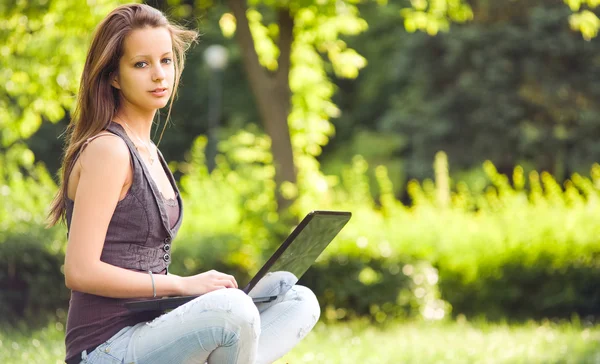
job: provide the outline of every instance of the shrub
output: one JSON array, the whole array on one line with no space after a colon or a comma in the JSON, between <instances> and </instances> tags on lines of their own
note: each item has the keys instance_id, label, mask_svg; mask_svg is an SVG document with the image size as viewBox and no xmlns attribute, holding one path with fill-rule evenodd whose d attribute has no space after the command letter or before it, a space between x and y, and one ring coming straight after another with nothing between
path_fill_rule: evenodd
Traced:
<instances>
[{"instance_id":1,"label":"shrub","mask_svg":"<svg viewBox=\"0 0 600 364\"><path fill-rule=\"evenodd\" d=\"M350 210L353 218L302 279L319 297L326 321L366 315L379 322L389 319L419 316L428 319L442 319L450 314L483 315L492 318L569 317L573 314L599 316L600 296L596 288L600 275L600 246L597 242L600 230L596 217L600 212L600 165L593 165L590 178L575 174L562 186L546 173L531 172L527 177L519 166L510 178L498 173L490 162L484 164L485 183L474 186L462 181L454 182L450 176L446 158L440 153L435 164L435 180L411 181L406 188L411 200L410 206L398 201L385 167L370 168L359 155L337 176L323 176L316 161L306 156L299 158L298 184L282 186L286 193L297 197L289 212L294 219L277 211L272 163L267 140L252 130L242 130L223 143L216 169L209 173L204 166L204 138L198 138L186 161L171 165L182 173L181 190L185 203L185 219L174 247L172 272L184 275L215 269L232 273L243 286L285 237L298 219L313 209ZM34 199L9 194L8 202L0 212L7 220L0 221L6 229L0 233L0 305L4 319L18 314L32 317L39 312L52 312L58 307L67 307L62 272L64 232L61 228L51 231L39 229L39 206L44 205L48 189L35 190L36 180L22 180L18 183L0 185L0 191L28 188ZM369 184L370 172L375 174L378 185L375 189ZM379 191L373 200L372 191Z\"/></svg>"},{"instance_id":2,"label":"shrub","mask_svg":"<svg viewBox=\"0 0 600 364\"><path fill-rule=\"evenodd\" d=\"M58 227L48 230L44 228L47 209L56 189L56 185L42 164L34 164L34 155L23 145L16 144L4 154L0 154L0 194L2 203L0 205L0 323L15 323L19 318L24 318L31 324L41 323L58 309L65 307L69 296L64 284L64 277L61 270L64 259L64 228Z\"/></svg>"},{"instance_id":3,"label":"shrub","mask_svg":"<svg viewBox=\"0 0 600 364\"><path fill-rule=\"evenodd\" d=\"M44 247L38 238L44 235L43 232L10 236L4 241L0 243L0 302L0 322L14 324L23 319L31 326L43 325L50 316L65 308L70 295L64 284L64 277L61 269L64 259L63 251L53 251Z\"/></svg>"},{"instance_id":4,"label":"shrub","mask_svg":"<svg viewBox=\"0 0 600 364\"><path fill-rule=\"evenodd\" d=\"M380 193L376 200L372 199L366 162L359 156L337 177L320 175L314 168L304 168L300 171L296 202L291 210L299 218L312 209L352 210L354 217L302 281L315 290L329 319L368 314L376 319L419 315L430 318L441 318L452 310L455 314L486 315L491 318L512 317L568 317L573 313L598 316L598 297L594 288L599 274L598 245L596 241L600 226L595 220L600 182L600 166L593 166L591 178L575 175L561 187L548 173L531 172L527 179L521 167L516 167L510 183L508 177L497 173L491 162L484 163L485 186L470 186L463 182L451 181L445 156L440 153L436 162L436 180L412 181L406 186L412 202L409 207L398 201L384 167L375 167ZM245 159L246 167L236 169L234 183L228 178L233 156L224 152L219 170L210 175L188 174L183 193L196 215L186 221L203 222L205 231L198 230L190 225L180 246L188 262L206 261L202 252L207 250L211 263L201 267L224 266L237 272L256 270L284 235L286 222L279 219L272 204L265 202L252 212L251 224L246 225L243 215L247 193L262 193L265 180L254 178L256 171L267 167L256 160ZM231 211L241 211L221 220L213 219L211 209L203 210L195 207L205 206L220 206L217 215L234 205ZM410 275L416 266L436 273L428 287L421 287L427 274ZM188 196L188 191L208 191L203 198L198 195ZM272 185L263 199L273 199ZM229 235L227 244L222 238Z\"/></svg>"}]
</instances>

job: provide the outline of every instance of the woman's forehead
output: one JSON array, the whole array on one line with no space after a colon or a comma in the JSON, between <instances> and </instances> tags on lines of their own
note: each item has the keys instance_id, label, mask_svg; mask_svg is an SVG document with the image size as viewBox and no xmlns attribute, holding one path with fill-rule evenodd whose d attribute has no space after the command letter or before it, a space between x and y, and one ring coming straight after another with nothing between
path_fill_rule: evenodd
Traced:
<instances>
[{"instance_id":1,"label":"woman's forehead","mask_svg":"<svg viewBox=\"0 0 600 364\"><path fill-rule=\"evenodd\" d=\"M148 56L164 55L166 53L172 52L172 42L169 30L163 27L152 28L148 27L134 30L124 39L124 57L129 58Z\"/></svg>"}]
</instances>

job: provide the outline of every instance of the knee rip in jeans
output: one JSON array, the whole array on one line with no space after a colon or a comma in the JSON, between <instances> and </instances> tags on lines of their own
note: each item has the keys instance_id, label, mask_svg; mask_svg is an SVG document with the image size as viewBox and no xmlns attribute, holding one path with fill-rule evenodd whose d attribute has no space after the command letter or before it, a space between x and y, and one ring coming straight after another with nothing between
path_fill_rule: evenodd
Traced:
<instances>
[{"instance_id":1,"label":"knee rip in jeans","mask_svg":"<svg viewBox=\"0 0 600 364\"><path fill-rule=\"evenodd\" d=\"M291 288L289 291L294 293L294 294L293 300L304 301L316 300L316 298L313 292L309 289L303 286L300 286L296 285Z\"/></svg>"},{"instance_id":2,"label":"knee rip in jeans","mask_svg":"<svg viewBox=\"0 0 600 364\"><path fill-rule=\"evenodd\" d=\"M298 334L298 338L303 338L307 333L311 331L314 326L317 322L320 316L320 308L317 300L313 292L307 288L302 286L295 286L292 290L295 294L293 299L299 301L303 301L302 305L308 305L311 318L307 323L307 324L300 328Z\"/></svg>"},{"instance_id":3,"label":"knee rip in jeans","mask_svg":"<svg viewBox=\"0 0 600 364\"><path fill-rule=\"evenodd\" d=\"M250 322L251 329L253 334L253 338L256 339L260 336L261 326L256 324L256 319L253 319L252 322Z\"/></svg>"},{"instance_id":4,"label":"knee rip in jeans","mask_svg":"<svg viewBox=\"0 0 600 364\"><path fill-rule=\"evenodd\" d=\"M254 288L253 291L257 289L260 294L267 295L280 295L286 292L295 285L298 280L296 276L289 272L285 271L279 271L275 272L270 272L265 275L258 283Z\"/></svg>"},{"instance_id":5,"label":"knee rip in jeans","mask_svg":"<svg viewBox=\"0 0 600 364\"><path fill-rule=\"evenodd\" d=\"M312 329L316 323L318 319L318 315L313 314L312 316L312 320L310 321L304 326L300 328L297 337L300 339L304 338Z\"/></svg>"}]
</instances>

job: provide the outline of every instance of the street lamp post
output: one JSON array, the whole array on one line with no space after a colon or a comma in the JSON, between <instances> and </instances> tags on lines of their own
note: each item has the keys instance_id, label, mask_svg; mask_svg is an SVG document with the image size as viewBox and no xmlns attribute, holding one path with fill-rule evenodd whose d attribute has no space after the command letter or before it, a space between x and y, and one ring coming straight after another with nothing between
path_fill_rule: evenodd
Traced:
<instances>
[{"instance_id":1,"label":"street lamp post","mask_svg":"<svg viewBox=\"0 0 600 364\"><path fill-rule=\"evenodd\" d=\"M227 66L228 58L228 51L223 45L210 45L204 52L204 58L206 63L210 69L210 76L209 99L207 140L206 153L206 160L208 171L211 172L216 167L215 159L217 152L219 122L221 117L223 81L223 76L224 70Z\"/></svg>"}]
</instances>

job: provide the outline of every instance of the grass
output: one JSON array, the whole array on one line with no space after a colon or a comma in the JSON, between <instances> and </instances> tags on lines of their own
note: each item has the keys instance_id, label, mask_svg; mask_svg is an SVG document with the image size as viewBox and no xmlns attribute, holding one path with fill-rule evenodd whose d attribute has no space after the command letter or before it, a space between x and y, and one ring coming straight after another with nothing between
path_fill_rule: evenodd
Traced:
<instances>
[{"instance_id":1,"label":"grass","mask_svg":"<svg viewBox=\"0 0 600 364\"><path fill-rule=\"evenodd\" d=\"M359 363L363 364L406 363L600 363L600 326L584 327L580 324L532 323L517 325L481 323L471 323L463 321L444 323L413 322L391 326L385 329L378 329L361 325L338 325L328 326L320 324L314 329L314 334L309 336L276 364L321 363Z\"/></svg>"},{"instance_id":2,"label":"grass","mask_svg":"<svg viewBox=\"0 0 600 364\"><path fill-rule=\"evenodd\" d=\"M357 322L328 325L321 323L290 353L275 364L328 363L378 363L587 363L600 363L600 325L590 326L579 323L554 323L550 322L521 324L517 325L482 323L473 323L459 320L445 323L411 322L389 325L383 329ZM0 329L0 363L40 363L49 364L62 363L63 351L64 326L58 322L43 329L30 332Z\"/></svg>"},{"instance_id":3,"label":"grass","mask_svg":"<svg viewBox=\"0 0 600 364\"><path fill-rule=\"evenodd\" d=\"M8 330L0 327L0 363L10 364L17 363L36 363L53 364L64 363L64 356L65 352L64 343L64 327L62 323L57 322L49 325L45 328L31 332L16 330Z\"/></svg>"}]
</instances>

